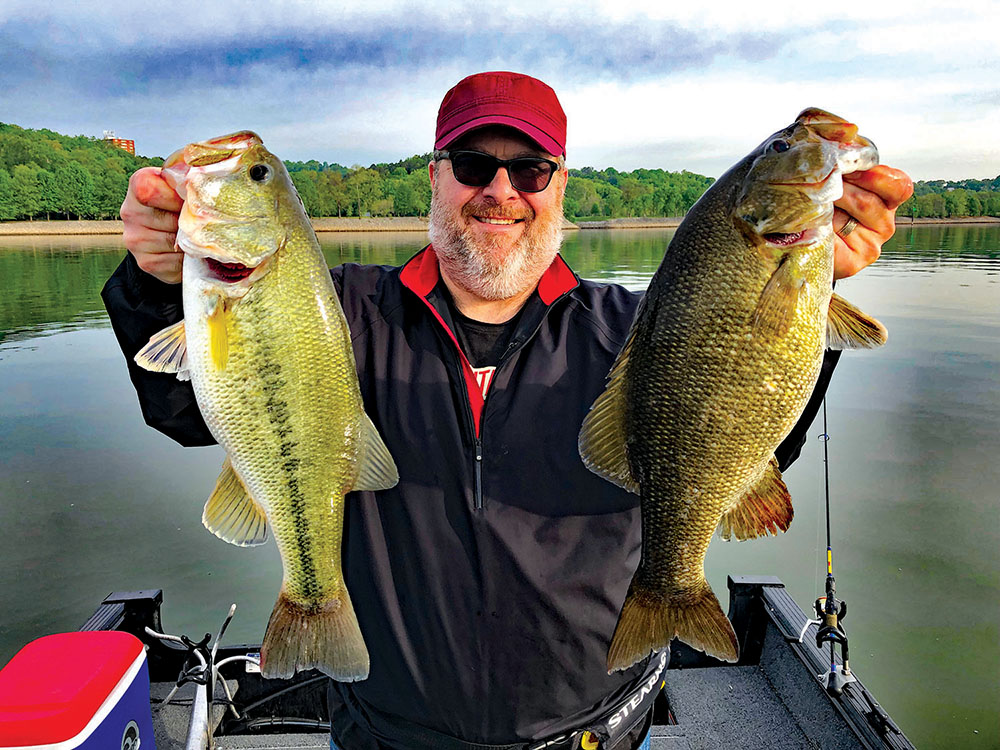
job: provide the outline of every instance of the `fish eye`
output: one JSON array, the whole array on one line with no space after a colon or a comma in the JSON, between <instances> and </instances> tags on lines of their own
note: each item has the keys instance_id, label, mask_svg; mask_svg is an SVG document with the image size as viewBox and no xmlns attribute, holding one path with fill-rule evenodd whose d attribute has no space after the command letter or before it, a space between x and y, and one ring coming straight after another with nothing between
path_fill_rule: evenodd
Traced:
<instances>
[{"instance_id":1,"label":"fish eye","mask_svg":"<svg viewBox=\"0 0 1000 750\"><path fill-rule=\"evenodd\" d=\"M774 141L770 142L766 148L766 151L780 153L787 151L791 147L787 141L780 139L775 139Z\"/></svg>"},{"instance_id":2,"label":"fish eye","mask_svg":"<svg viewBox=\"0 0 1000 750\"><path fill-rule=\"evenodd\" d=\"M257 182L263 182L267 180L271 173L270 168L265 164L255 164L249 168L249 175L251 179Z\"/></svg>"}]
</instances>

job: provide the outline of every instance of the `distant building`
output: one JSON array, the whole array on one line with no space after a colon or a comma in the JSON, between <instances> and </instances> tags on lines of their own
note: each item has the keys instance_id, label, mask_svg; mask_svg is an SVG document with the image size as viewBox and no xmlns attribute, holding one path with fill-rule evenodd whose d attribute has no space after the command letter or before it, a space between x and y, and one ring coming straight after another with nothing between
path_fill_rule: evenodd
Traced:
<instances>
[{"instance_id":1,"label":"distant building","mask_svg":"<svg viewBox=\"0 0 1000 750\"><path fill-rule=\"evenodd\" d=\"M103 134L103 140L118 148L127 152L134 156L135 152L134 140L117 138L115 132L106 130Z\"/></svg>"}]
</instances>

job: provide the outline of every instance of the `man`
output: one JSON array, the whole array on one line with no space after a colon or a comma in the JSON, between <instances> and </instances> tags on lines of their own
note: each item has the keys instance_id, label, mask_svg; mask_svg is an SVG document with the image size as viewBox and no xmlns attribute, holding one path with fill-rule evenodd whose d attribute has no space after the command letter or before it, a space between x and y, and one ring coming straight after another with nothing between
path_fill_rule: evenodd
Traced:
<instances>
[{"instance_id":1,"label":"man","mask_svg":"<svg viewBox=\"0 0 1000 750\"><path fill-rule=\"evenodd\" d=\"M606 650L641 547L638 500L586 470L576 453L577 432L625 338L639 297L617 286L579 280L558 255L565 185L565 116L553 90L535 78L503 72L469 76L447 93L438 115L432 181L431 244L399 269L348 264L332 271L351 330L365 407L396 460L401 480L391 491L355 493L347 504L344 544L345 575L371 655L371 677L359 683L331 685L332 740L341 748L571 748L600 738L603 747L636 748L648 732L652 696L666 659L661 654L613 676L605 673ZM148 422L184 444L212 443L188 384L136 368L130 358L154 333L179 318L181 259L172 246L181 202L153 168L134 174L122 211L129 255L107 284L104 296ZM893 210L910 194L909 179L896 170L881 167L848 179L834 222L840 229L851 215L858 227L837 242L837 275L846 277L873 261L893 230ZM833 368L832 357L807 415L777 453L783 465L794 459Z\"/></svg>"}]
</instances>

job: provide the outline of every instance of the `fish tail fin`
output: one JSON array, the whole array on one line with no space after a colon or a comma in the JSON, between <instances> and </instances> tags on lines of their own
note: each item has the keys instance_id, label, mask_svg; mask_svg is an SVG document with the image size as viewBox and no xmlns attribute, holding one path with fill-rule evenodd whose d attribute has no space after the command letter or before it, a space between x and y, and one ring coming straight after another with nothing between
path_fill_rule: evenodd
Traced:
<instances>
[{"instance_id":1,"label":"fish tail fin","mask_svg":"<svg viewBox=\"0 0 1000 750\"><path fill-rule=\"evenodd\" d=\"M337 681L348 682L366 679L369 672L369 656L348 591L343 588L339 597L326 602L314 612L304 608L281 591L270 617L261 648L262 675L267 678L289 679L298 671L315 668Z\"/></svg>"},{"instance_id":2,"label":"fish tail fin","mask_svg":"<svg viewBox=\"0 0 1000 750\"><path fill-rule=\"evenodd\" d=\"M706 581L696 591L687 593L682 597L670 597L649 590L632 580L609 650L607 666L609 673L628 668L654 651L665 649L672 638L676 637L693 647L724 661L733 662L738 661L739 647L735 633L719 602Z\"/></svg>"}]
</instances>

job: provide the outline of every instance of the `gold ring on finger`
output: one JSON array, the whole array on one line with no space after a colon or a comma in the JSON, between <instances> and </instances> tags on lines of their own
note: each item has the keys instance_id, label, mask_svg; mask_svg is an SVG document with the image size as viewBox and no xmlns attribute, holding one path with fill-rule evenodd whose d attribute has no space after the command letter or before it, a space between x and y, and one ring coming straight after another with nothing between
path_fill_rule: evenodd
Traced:
<instances>
[{"instance_id":1,"label":"gold ring on finger","mask_svg":"<svg viewBox=\"0 0 1000 750\"><path fill-rule=\"evenodd\" d=\"M844 225L837 232L842 238L846 238L850 234L859 226L859 222L854 218L849 216Z\"/></svg>"}]
</instances>

